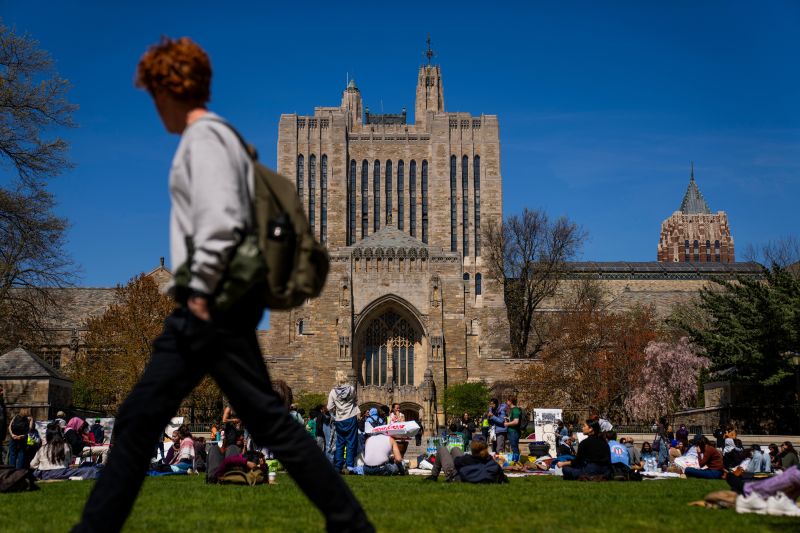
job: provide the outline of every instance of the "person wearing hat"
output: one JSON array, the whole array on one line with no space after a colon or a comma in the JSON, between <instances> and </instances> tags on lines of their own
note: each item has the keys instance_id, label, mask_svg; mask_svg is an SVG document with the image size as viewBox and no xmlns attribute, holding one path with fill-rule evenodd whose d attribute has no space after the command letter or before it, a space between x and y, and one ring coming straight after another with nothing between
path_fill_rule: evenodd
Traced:
<instances>
[{"instance_id":1,"label":"person wearing hat","mask_svg":"<svg viewBox=\"0 0 800 533\"><path fill-rule=\"evenodd\" d=\"M365 421L365 434L370 434L373 428L379 426L384 425L384 421L379 415L377 408L374 407L369 409L368 414Z\"/></svg>"}]
</instances>

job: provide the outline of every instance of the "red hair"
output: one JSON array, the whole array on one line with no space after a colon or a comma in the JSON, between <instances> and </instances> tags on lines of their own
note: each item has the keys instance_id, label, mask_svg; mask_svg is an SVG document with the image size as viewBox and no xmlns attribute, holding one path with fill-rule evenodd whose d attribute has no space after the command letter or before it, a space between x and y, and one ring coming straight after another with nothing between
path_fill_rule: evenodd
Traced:
<instances>
[{"instance_id":1,"label":"red hair","mask_svg":"<svg viewBox=\"0 0 800 533\"><path fill-rule=\"evenodd\" d=\"M210 60L207 54L198 44L186 37L173 40L167 37L162 37L161 41L147 50L138 63L135 79L135 86L148 90L152 95L159 88L167 90L175 99L205 104L210 98L210 86L212 74Z\"/></svg>"}]
</instances>

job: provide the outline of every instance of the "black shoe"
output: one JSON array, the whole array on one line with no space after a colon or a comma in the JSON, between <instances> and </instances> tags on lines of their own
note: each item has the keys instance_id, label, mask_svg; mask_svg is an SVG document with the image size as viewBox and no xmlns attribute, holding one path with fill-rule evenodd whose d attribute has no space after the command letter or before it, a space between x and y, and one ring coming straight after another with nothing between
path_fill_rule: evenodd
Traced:
<instances>
[{"instance_id":1,"label":"black shoe","mask_svg":"<svg viewBox=\"0 0 800 533\"><path fill-rule=\"evenodd\" d=\"M431 476L424 477L423 480L424 481L436 482L438 480L438 476L437 476L429 475Z\"/></svg>"}]
</instances>

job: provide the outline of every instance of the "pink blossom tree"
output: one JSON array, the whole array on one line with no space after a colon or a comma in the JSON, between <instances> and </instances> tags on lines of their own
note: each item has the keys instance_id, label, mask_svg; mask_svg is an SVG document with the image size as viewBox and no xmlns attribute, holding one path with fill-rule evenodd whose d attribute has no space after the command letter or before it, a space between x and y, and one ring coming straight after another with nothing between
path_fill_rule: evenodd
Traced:
<instances>
[{"instance_id":1,"label":"pink blossom tree","mask_svg":"<svg viewBox=\"0 0 800 533\"><path fill-rule=\"evenodd\" d=\"M684 337L677 342L650 342L645 349L645 359L640 384L624 404L631 418L642 420L652 420L662 416L669 415L678 410L691 407L697 396L698 377L701 370L709 367L710 361L696 353L696 348Z\"/></svg>"}]
</instances>

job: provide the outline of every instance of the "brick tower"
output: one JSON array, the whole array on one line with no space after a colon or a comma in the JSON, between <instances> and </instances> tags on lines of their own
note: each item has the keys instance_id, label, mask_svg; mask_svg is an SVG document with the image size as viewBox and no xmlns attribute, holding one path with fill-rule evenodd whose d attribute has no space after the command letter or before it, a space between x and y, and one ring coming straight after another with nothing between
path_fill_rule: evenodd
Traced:
<instances>
[{"instance_id":1,"label":"brick tower","mask_svg":"<svg viewBox=\"0 0 800 533\"><path fill-rule=\"evenodd\" d=\"M731 263L735 261L734 250L734 243L730 230L727 215L724 211L718 211L715 215L711 212L696 183L692 164L689 184L678 211L674 212L669 218L662 222L657 254L657 260L661 262L704 262Z\"/></svg>"}]
</instances>

